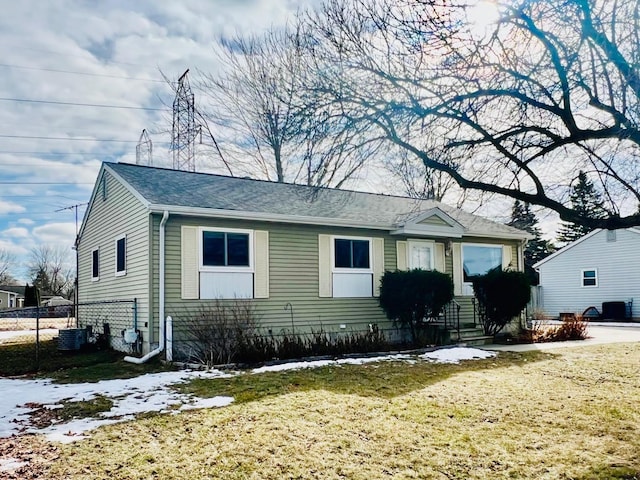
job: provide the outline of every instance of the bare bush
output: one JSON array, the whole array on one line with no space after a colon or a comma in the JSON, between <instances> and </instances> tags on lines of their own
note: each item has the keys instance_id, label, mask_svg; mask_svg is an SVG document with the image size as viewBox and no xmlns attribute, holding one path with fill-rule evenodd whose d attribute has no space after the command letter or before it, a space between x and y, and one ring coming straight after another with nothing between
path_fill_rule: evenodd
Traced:
<instances>
[{"instance_id":1,"label":"bare bush","mask_svg":"<svg viewBox=\"0 0 640 480\"><path fill-rule=\"evenodd\" d=\"M210 304L201 306L196 312L187 310L184 314L174 315L180 326L182 337L177 343L178 349L187 360L210 366L231 363L237 359L242 347L246 343L245 338L251 338L257 335L257 318L253 304L247 301L238 300L228 301L217 300Z\"/></svg>"}]
</instances>

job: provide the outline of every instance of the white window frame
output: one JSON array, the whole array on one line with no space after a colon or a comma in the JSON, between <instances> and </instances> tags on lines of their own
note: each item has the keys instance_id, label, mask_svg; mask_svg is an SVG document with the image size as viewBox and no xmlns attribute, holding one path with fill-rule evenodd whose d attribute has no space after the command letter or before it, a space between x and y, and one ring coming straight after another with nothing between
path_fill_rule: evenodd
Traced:
<instances>
[{"instance_id":1,"label":"white window frame","mask_svg":"<svg viewBox=\"0 0 640 480\"><path fill-rule=\"evenodd\" d=\"M91 267L91 277L92 281L99 281L100 277L100 248L96 248L91 251L91 260L92 258ZM93 275L94 271L94 253L97 252L98 266L98 275L96 276ZM117 241L116 243L116 264L117 262ZM126 257L125 259L125 267L126 265Z\"/></svg>"},{"instance_id":2,"label":"white window frame","mask_svg":"<svg viewBox=\"0 0 640 480\"><path fill-rule=\"evenodd\" d=\"M488 248L499 248L501 251L501 260L502 258L502 253L504 250L504 244L480 243L465 243L467 242L461 244L460 253L461 257L460 262L460 269L461 267L460 278L462 283L463 295L474 295L473 290L473 283L468 281L464 281L464 247L467 246L483 247ZM499 266L502 268L502 259Z\"/></svg>"},{"instance_id":3,"label":"white window frame","mask_svg":"<svg viewBox=\"0 0 640 480\"><path fill-rule=\"evenodd\" d=\"M581 275L580 280L582 289L583 288L593 288L598 287L599 284L598 279L598 272L597 268L587 268L581 270ZM595 279L595 284L593 285L585 285L584 280L585 282L585 275L584 277L585 272L594 272L595 274L594 281Z\"/></svg>"},{"instance_id":4,"label":"white window frame","mask_svg":"<svg viewBox=\"0 0 640 480\"><path fill-rule=\"evenodd\" d=\"M254 273L254 231L252 230L231 228L199 227L198 232L199 272L240 273ZM206 231L221 233L235 233L248 234L248 243L249 266L205 266L203 263L203 233Z\"/></svg>"},{"instance_id":5,"label":"white window frame","mask_svg":"<svg viewBox=\"0 0 640 480\"><path fill-rule=\"evenodd\" d=\"M114 261L114 268L115 276L119 277L127 275L127 268L128 264L127 257L128 246L127 235L125 234L116 238L114 242L114 254L115 252ZM118 272L118 242L124 238L124 262L125 260L124 270Z\"/></svg>"},{"instance_id":6,"label":"white window frame","mask_svg":"<svg viewBox=\"0 0 640 480\"><path fill-rule=\"evenodd\" d=\"M429 246L430 252L430 270L435 270L435 241L430 240L414 239L407 239L407 265L409 269L414 269L418 267L412 265L411 258L411 248L412 244L426 245Z\"/></svg>"},{"instance_id":7,"label":"white window frame","mask_svg":"<svg viewBox=\"0 0 640 480\"><path fill-rule=\"evenodd\" d=\"M356 274L369 273L373 274L373 241L372 237L346 236L344 235L335 235L331 237L331 263L332 273L349 274ZM355 268L335 267L335 239L346 240L363 240L368 242L369 266L368 268Z\"/></svg>"}]
</instances>

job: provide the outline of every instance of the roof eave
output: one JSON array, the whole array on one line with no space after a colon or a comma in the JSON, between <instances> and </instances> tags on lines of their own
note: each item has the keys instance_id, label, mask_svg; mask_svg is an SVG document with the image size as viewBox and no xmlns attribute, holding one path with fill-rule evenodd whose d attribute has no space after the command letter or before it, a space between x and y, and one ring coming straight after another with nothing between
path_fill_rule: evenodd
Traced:
<instances>
[{"instance_id":1,"label":"roof eave","mask_svg":"<svg viewBox=\"0 0 640 480\"><path fill-rule=\"evenodd\" d=\"M399 232L397 226L373 222L355 222L351 220L333 218L306 216L301 216L247 211L190 207L175 205L151 204L147 206L151 213L161 214L166 211L172 214L210 218L238 219L279 223L305 224L310 225L347 227L387 231L391 233ZM524 240L528 238L528 234L504 233L497 235L489 233L468 231L463 233L455 232L446 232L408 231L404 230L409 234L424 235L453 238L460 238L464 235L482 238L490 238Z\"/></svg>"}]
</instances>

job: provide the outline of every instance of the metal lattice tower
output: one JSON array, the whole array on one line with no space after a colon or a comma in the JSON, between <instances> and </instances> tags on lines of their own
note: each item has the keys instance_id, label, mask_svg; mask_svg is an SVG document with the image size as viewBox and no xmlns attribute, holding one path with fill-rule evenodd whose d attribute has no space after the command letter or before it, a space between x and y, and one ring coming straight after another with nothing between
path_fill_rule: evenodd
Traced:
<instances>
[{"instance_id":1,"label":"metal lattice tower","mask_svg":"<svg viewBox=\"0 0 640 480\"><path fill-rule=\"evenodd\" d=\"M151 166L153 165L152 150L152 142L148 135L146 129L143 129L136 147L136 165L144 165Z\"/></svg>"},{"instance_id":2,"label":"metal lattice tower","mask_svg":"<svg viewBox=\"0 0 640 480\"><path fill-rule=\"evenodd\" d=\"M173 168L177 170L195 171L195 141L198 131L195 121L194 95L189 84L187 76L189 69L187 69L178 80L178 85L176 91L176 95L173 104L173 122L171 147L173 154Z\"/></svg>"}]
</instances>

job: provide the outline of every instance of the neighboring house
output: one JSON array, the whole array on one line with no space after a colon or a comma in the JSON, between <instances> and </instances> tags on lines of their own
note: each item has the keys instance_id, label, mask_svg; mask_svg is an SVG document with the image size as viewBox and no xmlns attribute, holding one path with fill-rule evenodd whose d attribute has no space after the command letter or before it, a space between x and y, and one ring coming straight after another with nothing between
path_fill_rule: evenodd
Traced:
<instances>
[{"instance_id":1,"label":"neighboring house","mask_svg":"<svg viewBox=\"0 0 640 480\"><path fill-rule=\"evenodd\" d=\"M25 287L17 286L0 286L0 309L4 309L19 308L23 307L24 301L24 291Z\"/></svg>"},{"instance_id":2,"label":"neighboring house","mask_svg":"<svg viewBox=\"0 0 640 480\"><path fill-rule=\"evenodd\" d=\"M535 264L534 268L540 273L540 307L547 316L558 317L560 313L582 313L589 307L594 306L602 313L602 302L625 302L632 307L631 316L638 319L640 313L640 229L631 228L618 230L595 230Z\"/></svg>"},{"instance_id":3,"label":"neighboring house","mask_svg":"<svg viewBox=\"0 0 640 480\"><path fill-rule=\"evenodd\" d=\"M215 299L252 298L263 328L277 332L292 325L290 303L296 332L321 327L330 332L368 329L370 324L391 327L378 303L379 281L385 270L420 268L441 270L452 276L463 319L473 319L471 276L498 267L523 270L522 248L528 233L432 201L270 182L125 164L104 163L99 173L78 237L79 267L79 302L137 299L137 325L143 340L143 352L158 342L158 320L170 314L176 317L210 304ZM180 335L179 323L175 335Z\"/></svg>"}]
</instances>

